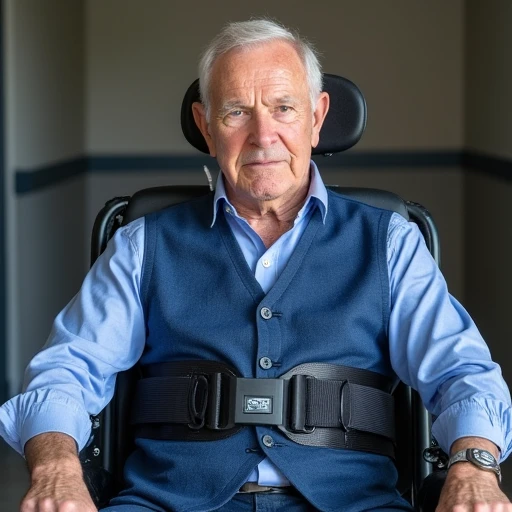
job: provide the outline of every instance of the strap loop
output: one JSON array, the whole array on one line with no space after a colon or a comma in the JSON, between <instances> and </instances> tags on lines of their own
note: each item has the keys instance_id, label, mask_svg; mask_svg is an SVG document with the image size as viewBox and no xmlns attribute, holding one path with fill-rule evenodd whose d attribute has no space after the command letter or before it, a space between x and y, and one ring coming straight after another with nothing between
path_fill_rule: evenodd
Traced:
<instances>
[{"instance_id":1,"label":"strap loop","mask_svg":"<svg viewBox=\"0 0 512 512\"><path fill-rule=\"evenodd\" d=\"M302 433L307 434L311 433L315 430L315 426L308 425L306 424L307 412L306 406L307 388L307 380L311 378L301 374L299 375L293 375L290 380L290 400L293 405L290 409L289 430L295 433Z\"/></svg>"},{"instance_id":2,"label":"strap loop","mask_svg":"<svg viewBox=\"0 0 512 512\"><path fill-rule=\"evenodd\" d=\"M194 430L201 429L205 424L205 419L208 402L208 392L209 386L207 378L203 375L195 375L191 376L192 382L188 399L189 411L192 421L188 423L188 427Z\"/></svg>"}]
</instances>

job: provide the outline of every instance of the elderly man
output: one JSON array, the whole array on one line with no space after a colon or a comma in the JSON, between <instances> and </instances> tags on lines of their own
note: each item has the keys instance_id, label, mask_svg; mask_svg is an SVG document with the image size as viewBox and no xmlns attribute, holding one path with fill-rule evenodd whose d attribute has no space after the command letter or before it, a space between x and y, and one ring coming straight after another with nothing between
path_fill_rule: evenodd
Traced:
<instances>
[{"instance_id":1,"label":"elderly man","mask_svg":"<svg viewBox=\"0 0 512 512\"><path fill-rule=\"evenodd\" d=\"M438 510L512 510L512 506L499 488L497 460L510 452L510 395L474 324L460 305L451 297L417 230L396 214L352 201L327 191L310 156L329 107L329 96L322 91L321 72L315 53L309 45L273 21L259 20L229 24L209 46L200 64L201 104L194 104L193 116L222 172L214 194L152 214L120 229L87 277L80 292L57 318L49 342L28 366L26 391L0 409L1 432L9 444L26 456L32 478L21 511L95 511L83 481L77 453L89 436L89 415L98 413L112 397L115 373L138 362L153 376L162 362L188 361L188 366L205 361L230 364L241 376L261 379L276 378L302 363L327 363L395 382L399 378L419 391L427 407L438 417L433 430L439 442L453 457ZM125 467L126 488L104 511L117 512L236 510L324 511L411 510L395 489L397 474L391 458L376 451L303 445L266 424L246 427L228 436L192 441L186 433L137 435L137 447ZM478 460L467 460L467 449L484 450Z\"/></svg>"}]
</instances>

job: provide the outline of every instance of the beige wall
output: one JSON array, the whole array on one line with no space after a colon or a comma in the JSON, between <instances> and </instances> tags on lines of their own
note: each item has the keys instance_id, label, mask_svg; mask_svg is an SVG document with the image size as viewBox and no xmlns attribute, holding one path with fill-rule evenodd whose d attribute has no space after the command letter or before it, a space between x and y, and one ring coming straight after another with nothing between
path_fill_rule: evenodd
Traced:
<instances>
[{"instance_id":1,"label":"beige wall","mask_svg":"<svg viewBox=\"0 0 512 512\"><path fill-rule=\"evenodd\" d=\"M377 149L460 148L463 141L463 0L432 0L428 2L404 0L394 0L392 4L373 0L336 0L302 3L299 10L295 1L260 0L257 4L228 0L220 4L206 0L181 3L178 11L174 2L158 0L87 0L86 5L87 57L87 150L92 153L191 152L179 127L179 110L184 91L197 76L196 65L201 50L227 20L245 20L252 15L270 15L295 28L314 42L323 55L324 70L344 75L357 83L365 93L369 108L368 129L358 149Z\"/></svg>"},{"instance_id":2,"label":"beige wall","mask_svg":"<svg viewBox=\"0 0 512 512\"><path fill-rule=\"evenodd\" d=\"M83 0L17 0L11 3L14 26L12 28L14 40L12 49L14 53L16 90L14 96L16 119L14 135L16 165L18 169L29 169L73 157L83 153L84 128L83 123L83 102L84 84L83 61L84 51Z\"/></svg>"},{"instance_id":3,"label":"beige wall","mask_svg":"<svg viewBox=\"0 0 512 512\"><path fill-rule=\"evenodd\" d=\"M22 196L16 196L14 192L14 172L21 169L30 170L82 155L84 148L84 104L83 100L84 74L83 69L84 43L83 0L7 0L5 5L6 117L7 181L6 202L7 206L8 324L8 378L12 392L19 390L23 370L29 358L40 348L46 339L53 318L71 297L79 285L82 277L75 267L82 269L85 249L83 243L83 226L84 194L83 177Z\"/></svg>"},{"instance_id":4,"label":"beige wall","mask_svg":"<svg viewBox=\"0 0 512 512\"><path fill-rule=\"evenodd\" d=\"M498 157L512 159L512 33L511 29L512 19L512 3L508 0L493 0L485 2L478 0L467 0L466 37L466 45L467 63L465 75L466 89L466 102L465 106L467 119L465 144L466 148Z\"/></svg>"},{"instance_id":5,"label":"beige wall","mask_svg":"<svg viewBox=\"0 0 512 512\"><path fill-rule=\"evenodd\" d=\"M509 320L512 307L512 215L510 208L512 200L512 181L479 173L468 172L465 181L466 223L466 283L467 307L474 316L496 359L501 364L506 380L512 384L511 342L512 338L512 325ZM469 0L467 4L466 39L467 58L466 77L467 90L466 113L466 144L469 149L499 158L512 158L512 34L512 3L507 0L495 0L488 2Z\"/></svg>"},{"instance_id":6,"label":"beige wall","mask_svg":"<svg viewBox=\"0 0 512 512\"><path fill-rule=\"evenodd\" d=\"M54 317L78 291L84 276L85 263L89 248L85 246L83 234L83 213L85 209L85 176L78 176L55 186L20 197L17 202L18 234L18 267L17 278L18 300L18 346L17 367L21 373L35 352L39 350L48 337Z\"/></svg>"}]
</instances>

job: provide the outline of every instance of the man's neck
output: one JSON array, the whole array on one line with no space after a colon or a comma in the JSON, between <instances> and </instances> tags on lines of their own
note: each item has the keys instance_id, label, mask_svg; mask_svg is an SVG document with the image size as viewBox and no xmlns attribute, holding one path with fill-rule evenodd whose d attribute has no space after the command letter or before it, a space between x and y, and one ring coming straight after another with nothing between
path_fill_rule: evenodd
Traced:
<instances>
[{"instance_id":1,"label":"man's neck","mask_svg":"<svg viewBox=\"0 0 512 512\"><path fill-rule=\"evenodd\" d=\"M286 232L292 228L298 213L303 206L306 200L309 188L309 182L307 186L298 191L289 199L270 201L261 201L247 202L241 201L239 197L231 198L229 194L228 197L240 216L246 219L249 224L260 237L267 249Z\"/></svg>"}]
</instances>

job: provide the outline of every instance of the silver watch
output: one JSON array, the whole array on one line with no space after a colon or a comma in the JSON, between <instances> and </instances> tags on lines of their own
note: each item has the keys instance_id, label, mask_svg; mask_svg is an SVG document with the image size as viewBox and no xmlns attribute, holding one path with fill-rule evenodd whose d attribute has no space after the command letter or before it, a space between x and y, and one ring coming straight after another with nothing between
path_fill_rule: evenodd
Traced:
<instances>
[{"instance_id":1,"label":"silver watch","mask_svg":"<svg viewBox=\"0 0 512 512\"><path fill-rule=\"evenodd\" d=\"M486 471L491 471L495 473L498 479L498 482L501 483L501 469L495 457L488 451L476 448L469 448L460 451L451 456L448 462L448 469L457 462L466 461L470 462L479 468Z\"/></svg>"}]
</instances>

